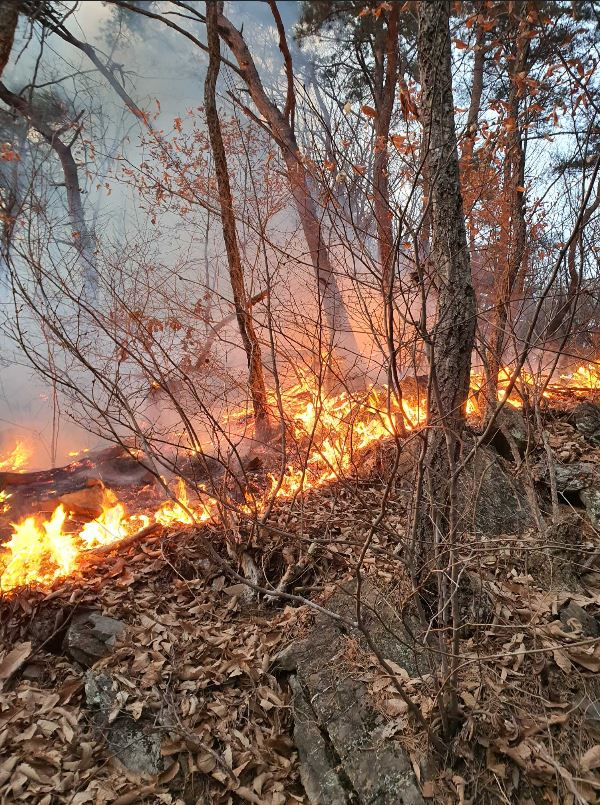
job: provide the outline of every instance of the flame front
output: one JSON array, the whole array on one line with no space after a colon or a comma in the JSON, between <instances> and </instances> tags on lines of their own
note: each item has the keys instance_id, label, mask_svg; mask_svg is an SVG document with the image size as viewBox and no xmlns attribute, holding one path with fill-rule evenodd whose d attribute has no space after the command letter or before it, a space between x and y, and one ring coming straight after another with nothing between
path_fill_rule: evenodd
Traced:
<instances>
[{"instance_id":1,"label":"flame front","mask_svg":"<svg viewBox=\"0 0 600 805\"><path fill-rule=\"evenodd\" d=\"M400 402L384 388L357 396L345 392L330 396L304 381L283 394L282 405L286 420L286 427L303 458L299 465L289 464L282 475L269 474L267 489L256 498L247 501L246 512L262 512L273 498L291 498L306 490L320 488L351 473L355 469L357 452L398 433L400 422L407 431L413 430L426 421L425 399L403 397ZM152 522L165 526L198 524L219 518L216 504L200 486L201 500L191 500L184 481L180 479L173 499L165 502L151 515L128 515L124 506L111 490L105 490L100 517L80 527L69 530L67 513L62 505L58 505L48 520L31 516L13 525L13 534L0 553L0 591L5 592L30 584L46 586L75 572L88 550L120 541ZM543 396L550 398L559 391L570 389L576 391L600 390L600 371L595 364L581 365L572 375L562 375L558 384L548 386ZM523 370L507 401L511 405L521 408L527 388L535 389L541 380ZM31 452L19 441L10 454L0 459L0 469L18 470L26 464ZM484 376L472 371L470 395L467 402L467 415L481 415L479 397L484 385ZM502 368L498 380L498 398L502 399L512 376L510 368ZM7 492L0 490L0 513L9 509Z\"/></svg>"}]
</instances>

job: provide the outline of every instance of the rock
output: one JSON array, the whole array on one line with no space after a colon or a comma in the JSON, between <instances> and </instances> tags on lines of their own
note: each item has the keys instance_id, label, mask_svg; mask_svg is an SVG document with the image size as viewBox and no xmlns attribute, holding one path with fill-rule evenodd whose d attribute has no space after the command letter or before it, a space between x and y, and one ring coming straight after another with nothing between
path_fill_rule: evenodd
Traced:
<instances>
[{"instance_id":1,"label":"rock","mask_svg":"<svg viewBox=\"0 0 600 805\"><path fill-rule=\"evenodd\" d=\"M523 484L508 473L502 459L491 447L481 446L477 451L474 458L466 467L458 483L467 511L464 515L471 521L465 525L477 533L487 536L506 534L519 534L533 525L533 520ZM466 451L470 450L471 446L468 441L465 446Z\"/></svg>"},{"instance_id":2,"label":"rock","mask_svg":"<svg viewBox=\"0 0 600 805\"><path fill-rule=\"evenodd\" d=\"M344 805L351 802L351 791L344 784L337 758L332 757L331 750L320 729L314 712L302 689L301 684L295 676L289 680L293 695L292 703L294 714L294 740L301 758L300 771L301 779L306 793L311 803L331 803L331 805Z\"/></svg>"},{"instance_id":3,"label":"rock","mask_svg":"<svg viewBox=\"0 0 600 805\"><path fill-rule=\"evenodd\" d=\"M600 489L596 488L590 488L580 491L580 498L585 508L588 517L590 521L595 528L600 528Z\"/></svg>"},{"instance_id":4,"label":"rock","mask_svg":"<svg viewBox=\"0 0 600 805\"><path fill-rule=\"evenodd\" d=\"M519 534L534 524L525 488L520 480L512 476L508 470L509 466L492 446L483 445L479 447L473 460L467 464L458 481L458 488L464 509L465 527L485 536L495 536L505 534ZM420 447L417 439L406 445L401 454L397 483L412 494L414 489L414 472ZM468 454L473 447L474 439L465 434L464 455Z\"/></svg>"},{"instance_id":5,"label":"rock","mask_svg":"<svg viewBox=\"0 0 600 805\"><path fill-rule=\"evenodd\" d=\"M576 461L568 464L563 464L558 462L554 462L554 470L556 479L557 489L558 493L571 492L578 492L594 484L597 477L597 471L595 465L590 462L580 462ZM535 472L536 480L549 487L550 485L550 478L547 462L544 457L535 467Z\"/></svg>"},{"instance_id":6,"label":"rock","mask_svg":"<svg viewBox=\"0 0 600 805\"><path fill-rule=\"evenodd\" d=\"M513 441L519 453L523 455L532 442L527 424L521 411L506 404L496 417L488 442L507 460L514 460L509 440Z\"/></svg>"},{"instance_id":7,"label":"rock","mask_svg":"<svg viewBox=\"0 0 600 805\"><path fill-rule=\"evenodd\" d=\"M573 410L571 414L571 418L578 432L589 442L595 446L600 446L600 407L592 402L585 401L578 404Z\"/></svg>"},{"instance_id":8,"label":"rock","mask_svg":"<svg viewBox=\"0 0 600 805\"><path fill-rule=\"evenodd\" d=\"M85 677L85 690L86 704L90 708L96 726L106 738L109 750L126 768L138 774L154 776L162 772L164 764L161 749L160 732L147 720L142 717L136 721L128 713L120 712L120 706L125 697L116 679L107 672L88 670Z\"/></svg>"},{"instance_id":9,"label":"rock","mask_svg":"<svg viewBox=\"0 0 600 805\"><path fill-rule=\"evenodd\" d=\"M576 709L582 712L585 727L591 730L600 736L600 699L592 699L585 694L582 699L576 704Z\"/></svg>"},{"instance_id":10,"label":"rock","mask_svg":"<svg viewBox=\"0 0 600 805\"><path fill-rule=\"evenodd\" d=\"M116 637L124 631L125 625L120 621L92 612L76 613L73 618L63 640L63 650L78 662L87 667L92 666L95 662L111 653L116 641Z\"/></svg>"},{"instance_id":11,"label":"rock","mask_svg":"<svg viewBox=\"0 0 600 805\"><path fill-rule=\"evenodd\" d=\"M294 734L299 753L301 774L310 801L316 805L343 804L356 802L375 805L423 805L423 801L409 758L397 742L384 739L380 728L381 717L372 704L367 687L362 681L349 678L337 660L345 651L348 631L326 616L318 617L312 635L281 655L280 664L288 668L295 667L296 675L292 682L295 729ZM364 588L365 615L370 619L370 635L384 656L408 669L409 674L417 673L418 663L418 650L409 648L411 641L398 616L375 587L367 583ZM350 619L354 617L354 584L347 584L328 601L328 608ZM351 633L361 643L362 637Z\"/></svg>"},{"instance_id":12,"label":"rock","mask_svg":"<svg viewBox=\"0 0 600 805\"><path fill-rule=\"evenodd\" d=\"M580 626L583 634L590 637L596 637L600 635L600 626L597 620L584 609L571 600L567 605L561 608L559 615L560 620L563 625L563 631L567 632L571 632Z\"/></svg>"}]
</instances>

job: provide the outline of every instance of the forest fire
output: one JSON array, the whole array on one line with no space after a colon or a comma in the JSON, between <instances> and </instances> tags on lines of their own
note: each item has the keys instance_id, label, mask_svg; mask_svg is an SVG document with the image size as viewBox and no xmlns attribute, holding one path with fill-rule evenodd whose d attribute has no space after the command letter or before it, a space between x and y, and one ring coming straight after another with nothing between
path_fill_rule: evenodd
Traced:
<instances>
[{"instance_id":1,"label":"forest fire","mask_svg":"<svg viewBox=\"0 0 600 805\"><path fill-rule=\"evenodd\" d=\"M323 487L351 473L358 453L378 441L394 436L402 419L406 431L412 431L426 420L425 398L403 397L401 411L396 399L388 395L386 389L373 389L357 398L345 392L328 398L304 382L284 393L282 401L288 420L288 431L303 451L304 460L298 465L289 464L284 474L267 473L265 489L241 508L248 512L261 513L273 498L291 498L302 492ZM130 514L110 489L103 490L101 515L79 526L73 521L67 508L60 502L48 518L31 515L12 525L12 535L4 545L0 578L0 590L5 593L25 585L51 586L55 581L75 573L89 551L121 541L152 523L166 527L198 525L216 519L218 515L216 503L199 487L204 499L192 500L183 479L179 479L172 499L162 503L154 512ZM551 399L556 392L568 390L583 392L600 388L600 373L594 364L587 364L568 375L561 375L559 382L548 386L543 396ZM10 453L1 460L0 467L24 470L29 453L19 441ZM484 382L482 375L473 372L467 414L477 416L480 412L478 397ZM524 405L518 387L533 387L540 380L523 371L507 402L516 408ZM509 369L502 369L499 379L498 398L502 398L511 376ZM9 494L4 489L0 494L0 507L5 513L10 507Z\"/></svg>"}]
</instances>

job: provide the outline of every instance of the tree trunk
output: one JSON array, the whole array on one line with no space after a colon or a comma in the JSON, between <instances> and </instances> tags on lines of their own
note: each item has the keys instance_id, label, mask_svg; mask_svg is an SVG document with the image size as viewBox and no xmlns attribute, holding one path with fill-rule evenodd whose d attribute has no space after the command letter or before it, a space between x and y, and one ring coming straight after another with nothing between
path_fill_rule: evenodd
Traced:
<instances>
[{"instance_id":1,"label":"tree trunk","mask_svg":"<svg viewBox=\"0 0 600 805\"><path fill-rule=\"evenodd\" d=\"M249 372L249 384L255 417L257 436L267 436L270 429L270 417L259 342L255 331L251 312L246 293L237 235L225 148L223 142L216 101L216 85L220 67L220 47L217 20L221 4L215 0L206 0L207 22L207 38L209 50L209 63L206 76L204 93L206 116L218 187L223 235L226 248L235 311L239 329L246 354Z\"/></svg>"},{"instance_id":2,"label":"tree trunk","mask_svg":"<svg viewBox=\"0 0 600 805\"><path fill-rule=\"evenodd\" d=\"M19 0L1 0L0 5L0 77L1 77L9 59L14 39L18 18L20 4Z\"/></svg>"},{"instance_id":3,"label":"tree trunk","mask_svg":"<svg viewBox=\"0 0 600 805\"><path fill-rule=\"evenodd\" d=\"M519 17L515 19L511 39L514 43L514 55L509 72L510 84L508 99L509 120L507 133L506 164L510 166L507 189L506 187L509 220L506 264L504 270L498 273L493 295L494 307L487 359L487 379L485 399L485 417L491 416L497 403L498 378L506 339L506 332L513 293L518 282L524 280L524 259L526 251L527 230L525 215L525 157L520 120L520 92L518 78L526 69L530 40L527 36L527 3L521 3Z\"/></svg>"},{"instance_id":4,"label":"tree trunk","mask_svg":"<svg viewBox=\"0 0 600 805\"><path fill-rule=\"evenodd\" d=\"M471 356L475 336L476 310L460 185L458 151L454 117L449 20L450 0L418 3L418 55L421 77L424 160L429 180L432 242L431 262L438 291L436 322L429 345L430 377L428 392L428 433L423 465L425 473L422 500L417 500L416 515L415 575L424 591L430 591L433 578L437 599L433 605L438 614L442 675L449 683L440 700L440 712L445 731L450 734L456 725L458 710L455 681L458 651L458 598L459 574L457 557L461 523L457 505L456 468L460 455L470 377Z\"/></svg>"},{"instance_id":5,"label":"tree trunk","mask_svg":"<svg viewBox=\"0 0 600 805\"><path fill-rule=\"evenodd\" d=\"M379 46L375 47L375 56L376 66L374 79L375 87L374 99L377 116L375 120L375 149L373 167L374 204L382 282L382 291L385 319L385 330L389 348L391 341L392 349L390 356L391 361L393 354L393 290L394 268L394 240L388 178L389 160L388 149L391 119L396 93L398 74L398 25L400 6L396 2L390 10L385 37Z\"/></svg>"},{"instance_id":6,"label":"tree trunk","mask_svg":"<svg viewBox=\"0 0 600 805\"><path fill-rule=\"evenodd\" d=\"M342 363L347 373L358 357L358 348L324 239L320 218L312 191L312 180L302 161L294 131L290 122L266 93L254 62L243 36L224 14L219 14L218 21L219 32L237 61L240 72L247 86L255 106L268 123L271 131L280 148L292 194L309 251L317 283L319 298L328 332L328 343L324 345L326 349L333 350ZM335 340L339 334L340 341Z\"/></svg>"},{"instance_id":7,"label":"tree trunk","mask_svg":"<svg viewBox=\"0 0 600 805\"><path fill-rule=\"evenodd\" d=\"M434 372L435 392L432 396L430 422L443 421L444 427L459 434L464 422L464 410L469 387L471 354L475 329L475 303L460 186L451 71L450 39L448 25L449 1L419 4L419 38L418 43L422 88L422 108L424 131L425 160L430 183L432 239L432 261L438 287L438 305L431 356Z\"/></svg>"},{"instance_id":8,"label":"tree trunk","mask_svg":"<svg viewBox=\"0 0 600 805\"><path fill-rule=\"evenodd\" d=\"M429 178L432 241L431 262L438 291L436 322L429 347L430 383L428 402L428 442L425 458L426 473L425 496L428 513L421 507L420 540L416 550L423 557L425 540L430 541L432 533L442 538L452 531L452 485L449 479L460 450L470 378L471 353L474 343L476 311L460 186L457 142L454 117L449 24L449 0L439 0L434 3L419 3L418 53L422 90L423 141L425 169Z\"/></svg>"}]
</instances>

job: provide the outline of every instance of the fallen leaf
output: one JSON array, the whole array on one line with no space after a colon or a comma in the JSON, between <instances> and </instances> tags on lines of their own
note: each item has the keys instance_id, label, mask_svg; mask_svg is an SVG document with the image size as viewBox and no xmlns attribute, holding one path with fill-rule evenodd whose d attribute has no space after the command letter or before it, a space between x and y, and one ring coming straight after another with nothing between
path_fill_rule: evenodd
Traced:
<instances>
[{"instance_id":1,"label":"fallen leaf","mask_svg":"<svg viewBox=\"0 0 600 805\"><path fill-rule=\"evenodd\" d=\"M0 664L0 680L7 680L21 667L31 654L32 648L31 642L25 642L18 645L4 657Z\"/></svg>"},{"instance_id":2,"label":"fallen leaf","mask_svg":"<svg viewBox=\"0 0 600 805\"><path fill-rule=\"evenodd\" d=\"M584 753L584 754L580 759L580 766L582 770L587 771L600 767L600 744L596 744Z\"/></svg>"}]
</instances>

